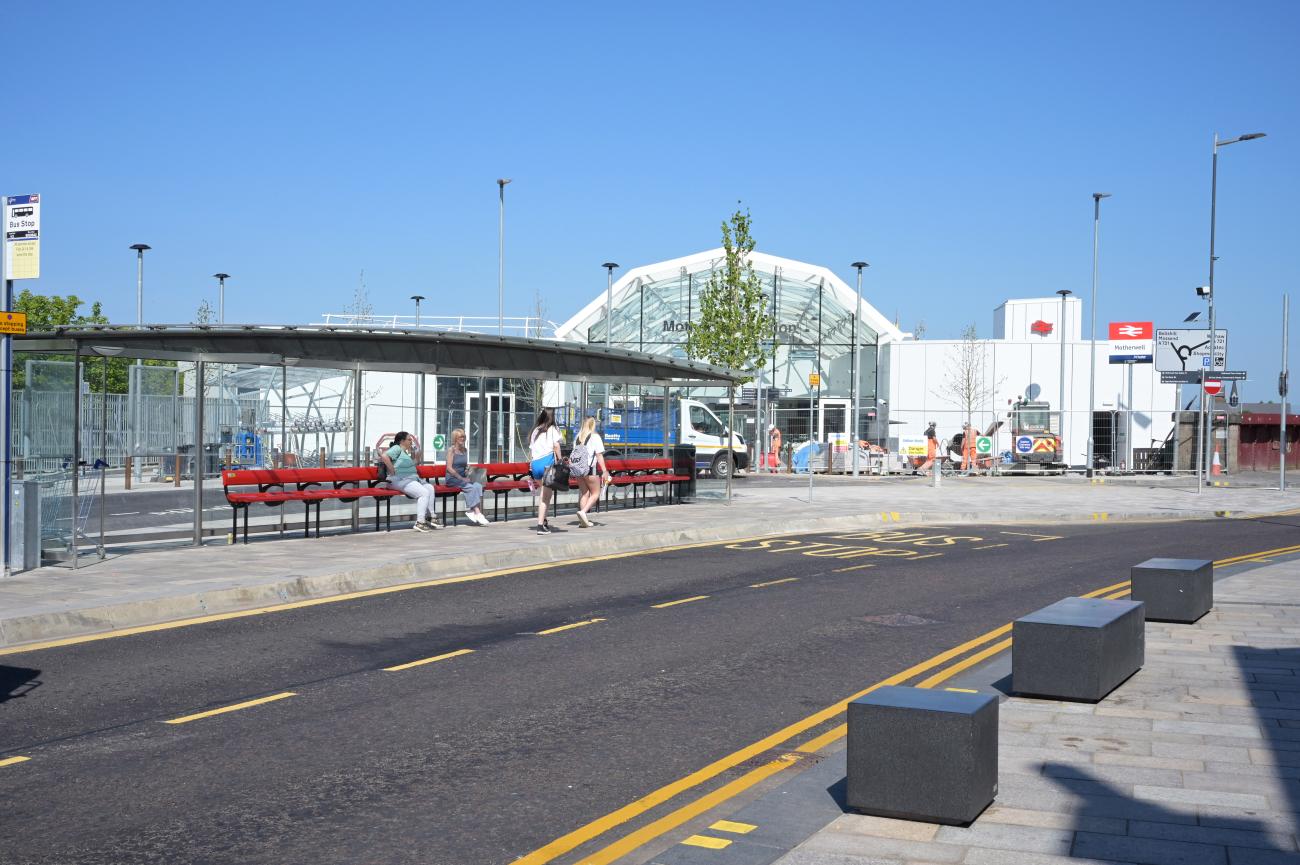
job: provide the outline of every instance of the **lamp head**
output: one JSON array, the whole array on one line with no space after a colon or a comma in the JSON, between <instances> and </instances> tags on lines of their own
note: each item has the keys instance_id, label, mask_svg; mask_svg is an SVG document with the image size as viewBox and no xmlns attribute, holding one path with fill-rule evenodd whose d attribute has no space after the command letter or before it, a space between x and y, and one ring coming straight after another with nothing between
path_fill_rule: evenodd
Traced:
<instances>
[{"instance_id":1,"label":"lamp head","mask_svg":"<svg viewBox=\"0 0 1300 865\"><path fill-rule=\"evenodd\" d=\"M1266 137L1266 133L1258 132L1260 133L1252 133L1239 136L1237 140L1244 141L1252 140Z\"/></svg>"},{"instance_id":2,"label":"lamp head","mask_svg":"<svg viewBox=\"0 0 1300 865\"><path fill-rule=\"evenodd\" d=\"M1074 293L1070 290L1066 289L1056 290L1056 293L1064 298Z\"/></svg>"},{"instance_id":3,"label":"lamp head","mask_svg":"<svg viewBox=\"0 0 1300 865\"><path fill-rule=\"evenodd\" d=\"M414 301L418 304L424 300L425 296L420 295L412 295L410 299Z\"/></svg>"},{"instance_id":4,"label":"lamp head","mask_svg":"<svg viewBox=\"0 0 1300 865\"><path fill-rule=\"evenodd\" d=\"M130 246L129 248L136 251L140 253L151 249L150 245L139 243Z\"/></svg>"},{"instance_id":5,"label":"lamp head","mask_svg":"<svg viewBox=\"0 0 1300 865\"><path fill-rule=\"evenodd\" d=\"M213 277L223 281L226 279L231 278L229 274L222 272L213 274Z\"/></svg>"},{"instance_id":6,"label":"lamp head","mask_svg":"<svg viewBox=\"0 0 1300 865\"><path fill-rule=\"evenodd\" d=\"M611 272L620 266L617 263L609 262L604 262L601 266Z\"/></svg>"},{"instance_id":7,"label":"lamp head","mask_svg":"<svg viewBox=\"0 0 1300 865\"><path fill-rule=\"evenodd\" d=\"M497 180L498 186L502 189L506 185L512 182L512 178L500 178Z\"/></svg>"},{"instance_id":8,"label":"lamp head","mask_svg":"<svg viewBox=\"0 0 1300 865\"><path fill-rule=\"evenodd\" d=\"M1096 202L1106 198L1112 197L1111 193L1094 192L1092 196Z\"/></svg>"},{"instance_id":9,"label":"lamp head","mask_svg":"<svg viewBox=\"0 0 1300 865\"><path fill-rule=\"evenodd\" d=\"M864 268L869 267L869 263L864 261L854 261L851 266L859 270L860 271Z\"/></svg>"}]
</instances>

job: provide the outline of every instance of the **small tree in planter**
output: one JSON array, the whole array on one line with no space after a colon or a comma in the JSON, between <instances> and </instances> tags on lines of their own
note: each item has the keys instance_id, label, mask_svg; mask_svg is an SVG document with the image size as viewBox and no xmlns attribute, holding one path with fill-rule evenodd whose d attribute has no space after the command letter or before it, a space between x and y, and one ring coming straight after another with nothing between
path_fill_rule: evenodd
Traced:
<instances>
[{"instance_id":1,"label":"small tree in planter","mask_svg":"<svg viewBox=\"0 0 1300 865\"><path fill-rule=\"evenodd\" d=\"M755 246L751 233L750 213L739 209L721 224L724 255L722 266L713 269L707 284L701 292L699 318L691 324L687 335L686 352L692 358L750 374L744 381L751 381L755 372L767 364L762 342L774 336L774 320L768 310L768 302L750 258ZM730 449L714 463L715 473L720 470L720 461L725 460L728 499L730 498L733 457ZM734 424L734 385L728 388L728 435Z\"/></svg>"}]
</instances>

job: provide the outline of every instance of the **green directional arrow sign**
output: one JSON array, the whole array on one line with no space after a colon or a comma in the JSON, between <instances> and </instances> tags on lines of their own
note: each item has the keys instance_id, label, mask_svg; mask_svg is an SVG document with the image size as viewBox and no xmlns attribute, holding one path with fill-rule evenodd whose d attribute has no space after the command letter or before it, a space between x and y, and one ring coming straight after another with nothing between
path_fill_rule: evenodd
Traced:
<instances>
[{"instance_id":1,"label":"green directional arrow sign","mask_svg":"<svg viewBox=\"0 0 1300 865\"><path fill-rule=\"evenodd\" d=\"M435 451L440 451L445 449L446 443L446 436L443 434L436 434L432 440L432 446Z\"/></svg>"},{"instance_id":2,"label":"green directional arrow sign","mask_svg":"<svg viewBox=\"0 0 1300 865\"><path fill-rule=\"evenodd\" d=\"M988 455L992 453L993 449L993 442L991 437L985 436L978 436L976 439L976 453L982 455Z\"/></svg>"}]
</instances>

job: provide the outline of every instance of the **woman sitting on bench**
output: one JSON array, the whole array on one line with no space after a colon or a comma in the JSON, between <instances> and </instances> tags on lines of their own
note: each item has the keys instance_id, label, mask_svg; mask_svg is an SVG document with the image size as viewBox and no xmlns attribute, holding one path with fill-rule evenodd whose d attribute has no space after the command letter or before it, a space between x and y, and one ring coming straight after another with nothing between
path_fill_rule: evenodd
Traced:
<instances>
[{"instance_id":1,"label":"woman sitting on bench","mask_svg":"<svg viewBox=\"0 0 1300 865\"><path fill-rule=\"evenodd\" d=\"M393 445L380 456L388 469L388 481L393 488L399 490L417 502L417 517L413 527L416 531L427 532L442 528L433 517L435 494L434 487L419 478L416 463L413 455L414 439L408 432L402 431L394 435Z\"/></svg>"}]
</instances>

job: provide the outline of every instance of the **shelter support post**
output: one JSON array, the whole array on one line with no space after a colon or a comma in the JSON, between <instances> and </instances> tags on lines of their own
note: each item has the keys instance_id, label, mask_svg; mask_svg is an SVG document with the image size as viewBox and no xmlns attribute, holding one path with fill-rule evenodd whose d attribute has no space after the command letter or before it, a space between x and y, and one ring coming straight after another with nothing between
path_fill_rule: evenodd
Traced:
<instances>
[{"instance_id":1,"label":"shelter support post","mask_svg":"<svg viewBox=\"0 0 1300 865\"><path fill-rule=\"evenodd\" d=\"M81 470L81 388L81 345L77 343L74 349L74 361L72 383L73 433L71 464L72 481L71 486L71 509L70 546L73 569L78 568L78 542L77 533L79 518L79 489Z\"/></svg>"},{"instance_id":2,"label":"shelter support post","mask_svg":"<svg viewBox=\"0 0 1300 865\"><path fill-rule=\"evenodd\" d=\"M194 503L193 546L201 546L203 537L203 491L206 456L204 445L204 400L206 361L200 360L195 363L195 416L194 420L195 440L192 455L194 470ZM180 469L179 463L175 468L179 475Z\"/></svg>"},{"instance_id":3,"label":"shelter support post","mask_svg":"<svg viewBox=\"0 0 1300 865\"><path fill-rule=\"evenodd\" d=\"M353 369L352 389L353 393L353 447L352 462L354 466L361 466L362 407L362 371L359 365ZM352 503L351 526L353 532L359 531L359 500Z\"/></svg>"},{"instance_id":4,"label":"shelter support post","mask_svg":"<svg viewBox=\"0 0 1300 865\"><path fill-rule=\"evenodd\" d=\"M486 391L486 377L479 377L478 382L479 398L477 411L478 429L478 464L485 464L489 461L487 457L488 451L487 414L487 407L488 395Z\"/></svg>"},{"instance_id":5,"label":"shelter support post","mask_svg":"<svg viewBox=\"0 0 1300 865\"><path fill-rule=\"evenodd\" d=\"M663 408L661 421L662 431L662 457L667 458L670 454L670 420L671 416L670 395L670 388L666 385L663 390Z\"/></svg>"}]
</instances>

